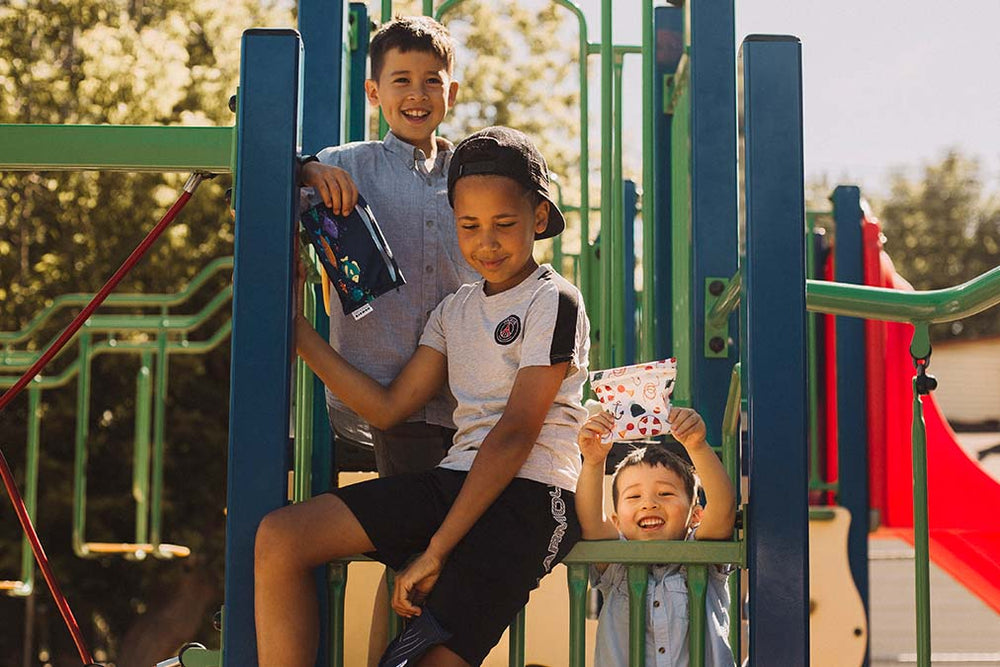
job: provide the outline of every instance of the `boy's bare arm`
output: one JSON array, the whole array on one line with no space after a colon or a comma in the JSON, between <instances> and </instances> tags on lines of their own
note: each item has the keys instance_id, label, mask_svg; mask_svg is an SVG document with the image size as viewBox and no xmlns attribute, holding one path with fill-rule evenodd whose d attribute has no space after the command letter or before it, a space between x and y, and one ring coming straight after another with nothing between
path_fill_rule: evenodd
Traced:
<instances>
[{"instance_id":1,"label":"boy's bare arm","mask_svg":"<svg viewBox=\"0 0 1000 667\"><path fill-rule=\"evenodd\" d=\"M350 215L358 201L358 190L353 180L348 173L343 169L316 161L311 161L302 166L300 176L302 184L313 188L331 210L345 216Z\"/></svg>"},{"instance_id":2,"label":"boy's bare arm","mask_svg":"<svg viewBox=\"0 0 1000 667\"><path fill-rule=\"evenodd\" d=\"M618 538L618 531L605 513L604 496L604 482L606 458L614 442L609 438L603 439L612 432L614 417L607 412L601 411L588 419L579 432L578 443L583 458L583 462L575 496L575 504L582 531L582 537L587 540L614 539Z\"/></svg>"},{"instance_id":3,"label":"boy's bare arm","mask_svg":"<svg viewBox=\"0 0 1000 667\"><path fill-rule=\"evenodd\" d=\"M441 353L426 346L419 346L396 378L387 388L352 366L337 353L324 338L319 335L308 321L300 314L295 319L295 336L297 352L328 388L350 408L375 427L383 430L401 422L427 403L447 380L446 358Z\"/></svg>"},{"instance_id":4,"label":"boy's bare arm","mask_svg":"<svg viewBox=\"0 0 1000 667\"><path fill-rule=\"evenodd\" d=\"M400 615L408 617L420 614L420 608L413 603L432 588L443 564L456 545L508 485L527 458L538 437L547 414L567 373L568 361L552 366L536 366L523 368L517 373L510 396L502 416L483 441L462 487L451 508L426 549L410 566L396 577L392 606Z\"/></svg>"},{"instance_id":5,"label":"boy's bare arm","mask_svg":"<svg viewBox=\"0 0 1000 667\"><path fill-rule=\"evenodd\" d=\"M675 408L670 409L669 420L672 426L671 431L676 439L684 446L702 483L707 501L696 533L699 540L722 540L731 538L735 519L735 490L721 462L706 440L706 431L704 422L698 413L689 408Z\"/></svg>"}]
</instances>

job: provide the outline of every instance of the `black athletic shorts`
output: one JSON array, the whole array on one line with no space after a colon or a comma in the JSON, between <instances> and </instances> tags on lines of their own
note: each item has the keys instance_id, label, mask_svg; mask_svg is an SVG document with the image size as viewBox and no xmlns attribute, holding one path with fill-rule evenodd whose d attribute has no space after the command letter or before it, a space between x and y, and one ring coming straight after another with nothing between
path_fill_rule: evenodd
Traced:
<instances>
[{"instance_id":1,"label":"black athletic shorts","mask_svg":"<svg viewBox=\"0 0 1000 667\"><path fill-rule=\"evenodd\" d=\"M453 550L425 604L443 628L453 635L444 644L471 665L479 665L528 600L529 591L537 587L539 580L563 559L581 535L571 491L516 477ZM446 515L467 476L465 472L436 468L429 471L371 480L331 491L343 500L362 525L377 551L367 555L400 571L410 558L422 552Z\"/></svg>"}]
</instances>

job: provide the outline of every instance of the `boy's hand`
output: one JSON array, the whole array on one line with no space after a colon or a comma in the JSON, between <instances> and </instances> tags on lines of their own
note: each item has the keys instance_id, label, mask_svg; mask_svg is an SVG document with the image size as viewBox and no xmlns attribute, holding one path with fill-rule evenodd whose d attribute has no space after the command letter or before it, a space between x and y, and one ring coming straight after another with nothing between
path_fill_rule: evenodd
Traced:
<instances>
[{"instance_id":1,"label":"boy's hand","mask_svg":"<svg viewBox=\"0 0 1000 667\"><path fill-rule=\"evenodd\" d=\"M405 618L409 618L421 615L421 607L438 579L444 562L428 551L424 551L414 561L396 576L392 598L391 605L396 613Z\"/></svg>"},{"instance_id":2,"label":"boy's hand","mask_svg":"<svg viewBox=\"0 0 1000 667\"><path fill-rule=\"evenodd\" d=\"M603 464L611 448L613 442L610 436L614 423L614 417L605 411L601 411L591 416L584 424L578 434L578 444L585 463L592 464Z\"/></svg>"},{"instance_id":3,"label":"boy's hand","mask_svg":"<svg viewBox=\"0 0 1000 667\"><path fill-rule=\"evenodd\" d=\"M706 445L706 426L701 416L694 410L690 408L672 407L668 416L668 420L671 425L671 433L689 453L691 449Z\"/></svg>"},{"instance_id":4,"label":"boy's hand","mask_svg":"<svg viewBox=\"0 0 1000 667\"><path fill-rule=\"evenodd\" d=\"M300 177L303 185L313 187L315 191L332 211L343 216L350 215L358 201L358 190L350 175L343 169L314 161L306 164L302 167Z\"/></svg>"}]
</instances>

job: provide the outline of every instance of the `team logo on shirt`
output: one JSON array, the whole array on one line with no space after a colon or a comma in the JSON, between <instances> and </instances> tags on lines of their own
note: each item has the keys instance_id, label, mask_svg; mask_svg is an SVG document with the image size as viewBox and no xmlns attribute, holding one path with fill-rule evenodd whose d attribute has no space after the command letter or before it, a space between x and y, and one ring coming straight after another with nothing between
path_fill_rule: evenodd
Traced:
<instances>
[{"instance_id":1,"label":"team logo on shirt","mask_svg":"<svg viewBox=\"0 0 1000 667\"><path fill-rule=\"evenodd\" d=\"M495 341L501 345L507 345L516 340L521 330L521 322L518 316L512 314L502 320L495 329Z\"/></svg>"}]
</instances>

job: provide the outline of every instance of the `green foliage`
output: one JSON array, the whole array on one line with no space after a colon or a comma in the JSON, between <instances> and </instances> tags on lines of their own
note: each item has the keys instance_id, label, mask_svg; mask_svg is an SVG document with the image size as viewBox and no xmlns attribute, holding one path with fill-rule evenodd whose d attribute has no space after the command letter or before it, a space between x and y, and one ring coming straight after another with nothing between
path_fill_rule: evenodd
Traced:
<instances>
[{"instance_id":1,"label":"green foliage","mask_svg":"<svg viewBox=\"0 0 1000 667\"><path fill-rule=\"evenodd\" d=\"M251 26L290 26L294 20L288 0L13 0L0 7L0 122L229 125L234 121L226 102L238 84L240 32ZM127 654L143 665L165 658L184 640L218 641L207 612L221 604L229 368L227 345L204 357L172 357L167 405L164 540L193 547L193 563L76 559L69 549L76 383L44 393L38 528L57 575L92 648L106 659ZM186 174L26 173L0 173L0 331L17 330L58 294L96 291L152 227L178 195ZM130 496L136 357L115 354L95 360L89 441L88 538L103 541L130 541L134 533L133 503ZM233 224L222 195L230 180L222 177L204 184L183 212L119 288L119 292L177 292L212 258L232 254ZM39 612L34 630L38 649L44 645L57 665L75 653L39 575L36 584ZM24 600L0 598L0 652L0 664L20 664L27 608ZM0 418L1 446L23 486L26 397L20 397ZM20 531L8 501L0 501L0 579L19 575ZM68 322L69 312L40 334L31 346L40 347ZM190 593L189 614L157 615ZM188 312L196 310L227 280L224 276L206 288ZM160 621L144 638L128 632L152 617ZM76 355L72 348L47 373L56 373ZM192 624L183 640L170 638L185 623ZM217 320L191 338L208 337L216 328ZM196 588L188 583L206 574L209 582Z\"/></svg>"},{"instance_id":2,"label":"green foliage","mask_svg":"<svg viewBox=\"0 0 1000 667\"><path fill-rule=\"evenodd\" d=\"M893 260L899 273L919 290L937 289L958 285L1000 265L1000 201L995 193L985 192L983 173L979 162L950 150L938 162L925 165L919 178L913 179L900 172L893 175L889 197L878 208L886 239L885 248ZM932 326L932 336L936 339L1000 334L1000 311L992 309L961 322Z\"/></svg>"}]
</instances>

